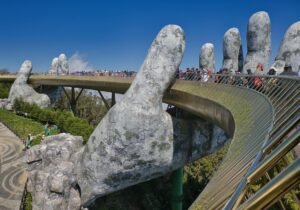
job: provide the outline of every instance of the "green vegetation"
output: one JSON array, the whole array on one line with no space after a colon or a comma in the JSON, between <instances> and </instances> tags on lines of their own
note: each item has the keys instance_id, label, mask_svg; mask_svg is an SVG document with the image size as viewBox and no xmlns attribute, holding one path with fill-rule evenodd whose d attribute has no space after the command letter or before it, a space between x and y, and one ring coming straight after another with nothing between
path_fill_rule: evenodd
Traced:
<instances>
[{"instance_id":1,"label":"green vegetation","mask_svg":"<svg viewBox=\"0 0 300 210\"><path fill-rule=\"evenodd\" d=\"M97 199L95 203L89 206L89 210L136 210L140 209L147 210L163 210L170 209L171 188L171 184L170 175L162 177L146 182L133 186L127 188L110 194L101 198Z\"/></svg>"},{"instance_id":2,"label":"green vegetation","mask_svg":"<svg viewBox=\"0 0 300 210\"><path fill-rule=\"evenodd\" d=\"M31 119L26 118L19 116L18 116L14 113L6 110L0 109L0 121L4 123L6 125L16 134L22 139L26 139L28 135L28 134L32 134L34 136L40 136L40 138L43 134L43 125ZM37 144L40 139L41 138L37 139L34 139L32 143Z\"/></svg>"},{"instance_id":3,"label":"green vegetation","mask_svg":"<svg viewBox=\"0 0 300 210\"><path fill-rule=\"evenodd\" d=\"M300 190L299 188L294 190L293 191L286 194L283 198L284 203L287 208L287 209L296 210L300 210L300 207L297 202L296 199L299 199L300 194Z\"/></svg>"},{"instance_id":4,"label":"green vegetation","mask_svg":"<svg viewBox=\"0 0 300 210\"><path fill-rule=\"evenodd\" d=\"M32 198L31 193L26 192L25 195L23 209L26 210L32 210Z\"/></svg>"},{"instance_id":5,"label":"green vegetation","mask_svg":"<svg viewBox=\"0 0 300 210\"><path fill-rule=\"evenodd\" d=\"M229 145L227 144L219 150L212 154L202 158L184 167L184 190L183 209L188 209L190 206L195 200L203 190L208 183L212 177L215 171L217 171L217 170L221 163L224 157L228 150Z\"/></svg>"},{"instance_id":6,"label":"green vegetation","mask_svg":"<svg viewBox=\"0 0 300 210\"><path fill-rule=\"evenodd\" d=\"M11 83L0 83L0 99L3 98L8 98L9 93L11 85ZM10 74L8 73L10 72L6 69L0 69L0 75Z\"/></svg>"},{"instance_id":7,"label":"green vegetation","mask_svg":"<svg viewBox=\"0 0 300 210\"><path fill-rule=\"evenodd\" d=\"M282 209L284 205L284 209L291 210L300 210L300 208L297 202L298 199L299 201L300 191L300 187L296 187L284 195L280 200L273 204L270 208L271 210ZM289 152L281 159L276 163L274 167L269 170L267 175L271 178L275 177L296 159L298 158L292 153L294 152ZM261 177L253 184L250 187L248 191L248 195L252 195L252 194L257 192L258 191L265 185L269 182L269 178L265 175Z\"/></svg>"},{"instance_id":8,"label":"green vegetation","mask_svg":"<svg viewBox=\"0 0 300 210\"><path fill-rule=\"evenodd\" d=\"M8 98L9 93L11 85L12 84L6 83L0 83L0 98Z\"/></svg>"},{"instance_id":9,"label":"green vegetation","mask_svg":"<svg viewBox=\"0 0 300 210\"><path fill-rule=\"evenodd\" d=\"M33 134L34 138L31 145L32 146L40 143L43 133L44 129L43 125L31 119L26 118L21 116L19 116L12 112L6 110L0 109L0 121L6 125L8 127L17 135L22 139L26 139L28 134ZM24 204L24 210L31 210L32 208L32 198L30 193L25 193Z\"/></svg>"},{"instance_id":10,"label":"green vegetation","mask_svg":"<svg viewBox=\"0 0 300 210\"><path fill-rule=\"evenodd\" d=\"M85 144L94 129L94 127L88 124L86 120L75 117L73 115L71 112L61 111L57 111L50 109L42 109L37 106L37 105L24 102L20 100L16 100L14 104L14 109L20 112L25 113L26 113L27 117L29 117L38 121L42 122L44 124L48 123L57 125L60 130L71 134L74 135L82 136L84 141Z\"/></svg>"},{"instance_id":11,"label":"green vegetation","mask_svg":"<svg viewBox=\"0 0 300 210\"><path fill-rule=\"evenodd\" d=\"M84 90L78 99L76 109L76 116L79 118L85 119L90 125L94 126L98 125L98 124L105 115L107 112L107 108L103 105L102 101L99 97L88 95L87 91ZM56 102L55 103L53 108L56 110L66 111L66 112L70 111L70 107L67 96L64 93L61 98ZM71 96L71 91L66 90L67 94ZM75 94L78 95L78 92Z\"/></svg>"}]
</instances>

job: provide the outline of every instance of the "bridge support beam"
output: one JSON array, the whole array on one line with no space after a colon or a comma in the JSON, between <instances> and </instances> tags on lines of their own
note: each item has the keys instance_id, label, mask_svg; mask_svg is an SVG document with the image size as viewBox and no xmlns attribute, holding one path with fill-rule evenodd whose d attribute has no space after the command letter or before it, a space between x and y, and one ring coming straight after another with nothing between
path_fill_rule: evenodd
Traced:
<instances>
[{"instance_id":1,"label":"bridge support beam","mask_svg":"<svg viewBox=\"0 0 300 210\"><path fill-rule=\"evenodd\" d=\"M77 102L84 89L84 88L81 89L77 96L74 95L76 95L75 92L75 88L73 87L71 87L71 96L69 96L67 92L63 86L63 90L65 94L67 97L71 110L74 116L77 116Z\"/></svg>"},{"instance_id":2,"label":"bridge support beam","mask_svg":"<svg viewBox=\"0 0 300 210\"><path fill-rule=\"evenodd\" d=\"M98 92L107 109L108 110L114 105L116 104L115 94L116 93L112 92L111 102L111 105L108 104L107 100L106 100L101 92L101 91L98 90Z\"/></svg>"},{"instance_id":3,"label":"bridge support beam","mask_svg":"<svg viewBox=\"0 0 300 210\"><path fill-rule=\"evenodd\" d=\"M108 110L111 108L108 103L106 99L104 97L101 91L98 90L98 92L107 109Z\"/></svg>"}]
</instances>

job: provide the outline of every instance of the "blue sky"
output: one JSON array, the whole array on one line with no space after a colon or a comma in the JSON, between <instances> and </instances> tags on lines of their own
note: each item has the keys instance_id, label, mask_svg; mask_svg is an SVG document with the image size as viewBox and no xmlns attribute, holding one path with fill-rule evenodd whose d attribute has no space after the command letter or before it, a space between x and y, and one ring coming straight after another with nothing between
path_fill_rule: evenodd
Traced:
<instances>
[{"instance_id":1,"label":"blue sky","mask_svg":"<svg viewBox=\"0 0 300 210\"><path fill-rule=\"evenodd\" d=\"M271 19L272 41L272 54L270 64L278 51L283 36L288 27L293 23L300 20L300 0L281 1L277 0L243 0L209 1L193 0L178 1L174 0L128 1L96 1L91 0L81 1L58 1L10 0L0 2L0 24L1 28L0 37L0 68L6 68L12 71L16 71L25 59L32 60L34 68L33 72L40 72L49 70L52 58L64 51L69 57L76 52L80 53L91 66L97 69L107 69L122 70L127 69L138 70L152 41L161 28L167 24L179 24L186 33L186 49L181 68L192 67L198 67L199 48L206 42L211 42L215 45L216 61L217 69L222 65L222 41L224 32L231 27L238 27L242 36L244 55L246 54L246 32L248 19L253 13L263 10L268 12Z\"/></svg>"}]
</instances>

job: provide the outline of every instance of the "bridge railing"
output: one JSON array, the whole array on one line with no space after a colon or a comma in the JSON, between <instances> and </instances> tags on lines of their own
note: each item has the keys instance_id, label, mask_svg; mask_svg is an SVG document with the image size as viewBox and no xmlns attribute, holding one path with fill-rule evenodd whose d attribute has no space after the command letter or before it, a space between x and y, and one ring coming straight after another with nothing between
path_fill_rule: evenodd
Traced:
<instances>
[{"instance_id":1,"label":"bridge railing","mask_svg":"<svg viewBox=\"0 0 300 210\"><path fill-rule=\"evenodd\" d=\"M299 154L295 150L300 141L300 81L299 77L272 76L262 75L239 75L205 74L189 72L188 73L177 75L177 79L193 81L198 81L202 83L211 83L235 86L250 89L264 95L269 100L273 107L273 127L269 133L267 139L263 144L253 161L246 174L242 179L231 196L227 201L226 205L216 205L216 201L212 202L210 206L227 209L265 209L275 204L285 210L285 205L282 199L284 195L289 194L295 204L300 207L299 197L300 171L300 161Z\"/></svg>"},{"instance_id":2,"label":"bridge railing","mask_svg":"<svg viewBox=\"0 0 300 210\"><path fill-rule=\"evenodd\" d=\"M289 193L296 205L300 206L299 199L299 192L294 189L299 189L300 179L300 166L299 153L294 154L300 141L300 81L299 77L270 76L262 75L243 75L237 74L235 75L209 74L194 72L187 72L189 73L175 75L177 79L203 83L204 84L225 85L248 89L263 95L269 100L273 108L273 125L265 142L262 143L246 174L241 179L239 184L231 195L225 201L221 199L217 200L213 199L207 201L209 206L213 209L218 209L223 207L225 209L259 209L268 208L276 202L276 205L284 209L284 203L282 199L285 194ZM256 144L256 138L260 134L256 134L251 137L247 139L254 142L248 145ZM257 105L257 114L265 114L260 110L259 103ZM257 132L263 132L265 128L257 128ZM10 77L12 82L14 77ZM242 159L240 164L244 164Z\"/></svg>"}]
</instances>

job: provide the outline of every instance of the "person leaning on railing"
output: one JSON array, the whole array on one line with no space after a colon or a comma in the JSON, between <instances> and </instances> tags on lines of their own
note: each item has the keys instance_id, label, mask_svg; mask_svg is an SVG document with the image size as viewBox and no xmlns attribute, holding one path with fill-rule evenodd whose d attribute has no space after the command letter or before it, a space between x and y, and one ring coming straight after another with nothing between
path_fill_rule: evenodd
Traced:
<instances>
[{"instance_id":1,"label":"person leaning on railing","mask_svg":"<svg viewBox=\"0 0 300 210\"><path fill-rule=\"evenodd\" d=\"M244 79L245 78L241 77L241 73L237 71L236 71L235 75L237 75L235 77L234 84L240 86L244 86Z\"/></svg>"},{"instance_id":2,"label":"person leaning on railing","mask_svg":"<svg viewBox=\"0 0 300 210\"><path fill-rule=\"evenodd\" d=\"M268 79L264 81L266 81L264 85L263 92L267 92L272 89L274 89L275 86L276 90L278 86L279 88L279 83L277 78L273 77L269 77L271 78L266 78ZM277 72L277 69L275 67L271 67L267 74L269 76L275 76Z\"/></svg>"},{"instance_id":3,"label":"person leaning on railing","mask_svg":"<svg viewBox=\"0 0 300 210\"><path fill-rule=\"evenodd\" d=\"M246 81L247 85L252 84L254 81L254 77L250 76L254 74L252 73L251 69L247 69L247 75L249 75L249 77L246 77Z\"/></svg>"},{"instance_id":4,"label":"person leaning on railing","mask_svg":"<svg viewBox=\"0 0 300 210\"><path fill-rule=\"evenodd\" d=\"M210 69L204 69L202 70L201 81L206 82L208 81L211 74L212 74L212 70Z\"/></svg>"},{"instance_id":5,"label":"person leaning on railing","mask_svg":"<svg viewBox=\"0 0 300 210\"><path fill-rule=\"evenodd\" d=\"M284 66L284 71L279 75L286 76L298 76L298 73L297 72L293 72L292 67L291 65L287 64Z\"/></svg>"},{"instance_id":6,"label":"person leaning on railing","mask_svg":"<svg viewBox=\"0 0 300 210\"><path fill-rule=\"evenodd\" d=\"M254 79L254 85L256 89L262 88L260 87L262 86L264 82L262 77L259 77L263 75L263 65L259 63L258 64L256 68L256 70L254 74L259 76L255 76Z\"/></svg>"},{"instance_id":7,"label":"person leaning on railing","mask_svg":"<svg viewBox=\"0 0 300 210\"><path fill-rule=\"evenodd\" d=\"M222 75L221 77L222 71L223 70L221 70L217 72L215 76L214 81L216 83L220 83L221 81L221 79Z\"/></svg>"}]
</instances>

